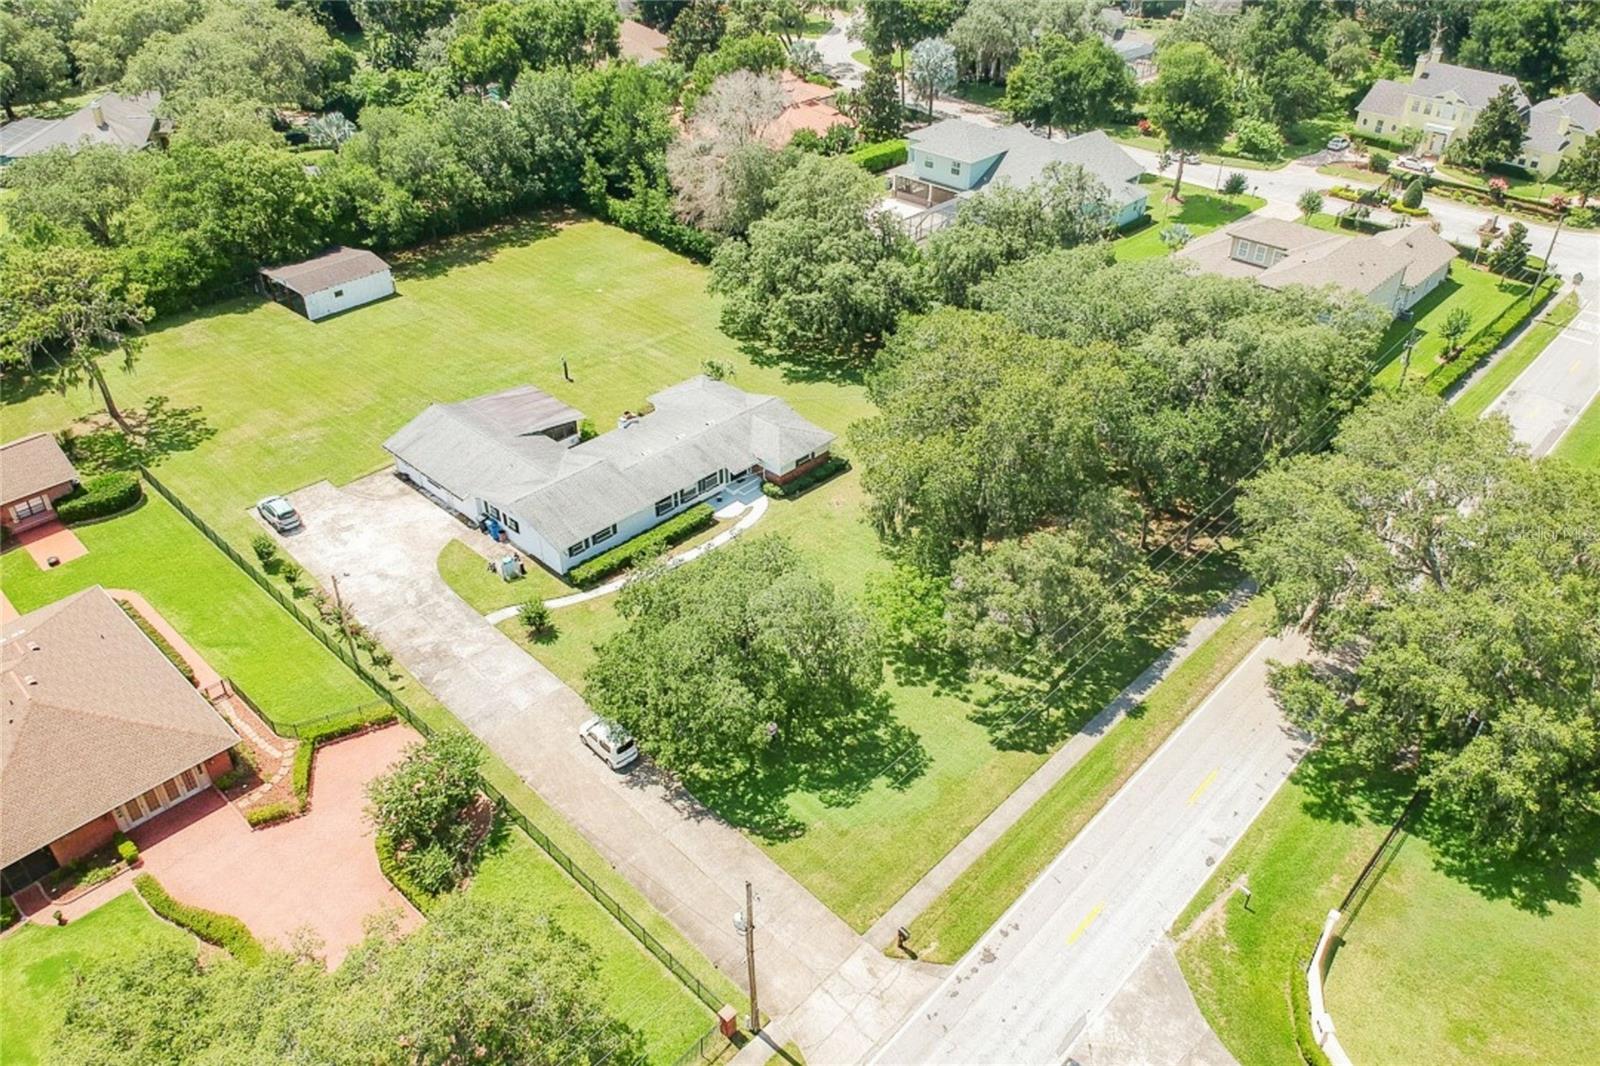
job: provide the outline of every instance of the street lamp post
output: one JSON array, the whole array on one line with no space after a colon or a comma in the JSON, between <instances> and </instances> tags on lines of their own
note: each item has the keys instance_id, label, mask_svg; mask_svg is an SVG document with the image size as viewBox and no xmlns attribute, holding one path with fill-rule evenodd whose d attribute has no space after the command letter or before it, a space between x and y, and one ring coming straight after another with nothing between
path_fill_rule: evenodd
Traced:
<instances>
[{"instance_id":1,"label":"street lamp post","mask_svg":"<svg viewBox=\"0 0 1600 1066\"><path fill-rule=\"evenodd\" d=\"M747 965L747 974L750 1004L749 1027L752 1034L760 1031L760 1014L758 1004L757 983L755 965L753 890L751 882L745 881L746 909L735 913L734 928L744 935Z\"/></svg>"}]
</instances>

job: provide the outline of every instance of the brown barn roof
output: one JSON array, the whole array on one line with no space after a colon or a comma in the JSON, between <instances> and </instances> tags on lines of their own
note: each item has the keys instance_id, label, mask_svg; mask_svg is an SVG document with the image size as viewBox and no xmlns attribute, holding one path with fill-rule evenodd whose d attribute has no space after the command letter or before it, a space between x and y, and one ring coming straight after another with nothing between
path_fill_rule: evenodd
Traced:
<instances>
[{"instance_id":1,"label":"brown barn roof","mask_svg":"<svg viewBox=\"0 0 1600 1066\"><path fill-rule=\"evenodd\" d=\"M619 32L619 50L622 57L636 61L642 65L651 63L667 56L669 38L658 30L632 19L621 21Z\"/></svg>"},{"instance_id":2,"label":"brown barn roof","mask_svg":"<svg viewBox=\"0 0 1600 1066\"><path fill-rule=\"evenodd\" d=\"M77 478L76 470L54 438L46 433L37 433L0 445L0 503L7 503L34 495Z\"/></svg>"},{"instance_id":3,"label":"brown barn roof","mask_svg":"<svg viewBox=\"0 0 1600 1066\"><path fill-rule=\"evenodd\" d=\"M318 292L389 270L389 265L375 254L367 250L339 246L307 261L262 269L261 273L269 279L301 295Z\"/></svg>"},{"instance_id":4,"label":"brown barn roof","mask_svg":"<svg viewBox=\"0 0 1600 1066\"><path fill-rule=\"evenodd\" d=\"M237 734L152 643L105 590L97 586L31 612L6 625L0 647L0 690L4 690L0 737L0 862L7 865L239 742Z\"/></svg>"}]
</instances>

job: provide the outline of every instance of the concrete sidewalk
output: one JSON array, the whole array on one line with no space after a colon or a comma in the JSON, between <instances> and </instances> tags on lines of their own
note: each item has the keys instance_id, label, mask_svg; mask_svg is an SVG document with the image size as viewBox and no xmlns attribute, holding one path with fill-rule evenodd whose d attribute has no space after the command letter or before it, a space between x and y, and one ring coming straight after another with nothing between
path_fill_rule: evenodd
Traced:
<instances>
[{"instance_id":1,"label":"concrete sidewalk","mask_svg":"<svg viewBox=\"0 0 1600 1066\"><path fill-rule=\"evenodd\" d=\"M321 482L292 495L306 530L282 540L286 548L326 585L334 574L355 614L432 693L566 819L709 958L742 988L745 983L743 939L732 926L748 878L755 885L761 1005L773 1017L795 1010L831 979L836 989L863 985L869 992L851 1001L852 1011L870 1000L874 1008L902 1012L926 992L927 983L897 981L906 964L881 958L871 967L860 966L863 940L740 832L641 764L625 775L612 772L579 742L576 728L591 713L580 696L450 591L436 570L438 552L462 529L455 520L386 471L340 488Z\"/></svg>"}]
</instances>

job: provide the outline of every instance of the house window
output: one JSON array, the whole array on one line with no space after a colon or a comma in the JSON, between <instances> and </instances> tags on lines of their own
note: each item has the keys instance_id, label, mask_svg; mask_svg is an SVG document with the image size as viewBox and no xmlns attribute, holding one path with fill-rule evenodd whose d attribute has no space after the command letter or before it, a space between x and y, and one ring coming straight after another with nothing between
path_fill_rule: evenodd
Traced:
<instances>
[{"instance_id":1,"label":"house window","mask_svg":"<svg viewBox=\"0 0 1600 1066\"><path fill-rule=\"evenodd\" d=\"M615 536L617 527L615 523L591 535L590 544L597 545Z\"/></svg>"},{"instance_id":2,"label":"house window","mask_svg":"<svg viewBox=\"0 0 1600 1066\"><path fill-rule=\"evenodd\" d=\"M957 162L952 162L950 169L950 173L953 175L960 175L960 164Z\"/></svg>"},{"instance_id":3,"label":"house window","mask_svg":"<svg viewBox=\"0 0 1600 1066\"><path fill-rule=\"evenodd\" d=\"M185 791L192 791L196 788L198 783L192 771L186 769L180 774L184 787Z\"/></svg>"},{"instance_id":4,"label":"house window","mask_svg":"<svg viewBox=\"0 0 1600 1066\"><path fill-rule=\"evenodd\" d=\"M513 532L520 532L520 526L517 520L508 514L503 517L504 525Z\"/></svg>"},{"instance_id":5,"label":"house window","mask_svg":"<svg viewBox=\"0 0 1600 1066\"><path fill-rule=\"evenodd\" d=\"M41 494L16 504L11 507L14 519L20 520L43 512L49 509L48 499Z\"/></svg>"},{"instance_id":6,"label":"house window","mask_svg":"<svg viewBox=\"0 0 1600 1066\"><path fill-rule=\"evenodd\" d=\"M720 479L720 472L708 475L700 480L698 487L700 493L708 492L716 487Z\"/></svg>"},{"instance_id":7,"label":"house window","mask_svg":"<svg viewBox=\"0 0 1600 1066\"><path fill-rule=\"evenodd\" d=\"M797 468L812 459L816 453L812 452L809 452L797 458L794 462L793 466Z\"/></svg>"},{"instance_id":8,"label":"house window","mask_svg":"<svg viewBox=\"0 0 1600 1066\"><path fill-rule=\"evenodd\" d=\"M175 779L164 782L161 787L169 803L174 802L180 798L182 794L176 783Z\"/></svg>"},{"instance_id":9,"label":"house window","mask_svg":"<svg viewBox=\"0 0 1600 1066\"><path fill-rule=\"evenodd\" d=\"M1431 101L1424 102L1423 113L1426 116L1431 116L1433 112L1433 106Z\"/></svg>"},{"instance_id":10,"label":"house window","mask_svg":"<svg viewBox=\"0 0 1600 1066\"><path fill-rule=\"evenodd\" d=\"M664 515L672 510L675 505L675 497L669 496L655 502L655 513L658 517Z\"/></svg>"},{"instance_id":11,"label":"house window","mask_svg":"<svg viewBox=\"0 0 1600 1066\"><path fill-rule=\"evenodd\" d=\"M1268 248L1262 244L1252 244L1251 261L1257 264L1264 264L1266 260Z\"/></svg>"},{"instance_id":12,"label":"house window","mask_svg":"<svg viewBox=\"0 0 1600 1066\"><path fill-rule=\"evenodd\" d=\"M1382 135L1383 129L1383 120L1377 120L1375 128L1375 132Z\"/></svg>"},{"instance_id":13,"label":"house window","mask_svg":"<svg viewBox=\"0 0 1600 1066\"><path fill-rule=\"evenodd\" d=\"M923 163L924 167L930 169L934 166L932 158L924 158Z\"/></svg>"},{"instance_id":14,"label":"house window","mask_svg":"<svg viewBox=\"0 0 1600 1066\"><path fill-rule=\"evenodd\" d=\"M568 547L566 555L571 556L575 556L586 550L589 546L589 541L586 539Z\"/></svg>"},{"instance_id":15,"label":"house window","mask_svg":"<svg viewBox=\"0 0 1600 1066\"><path fill-rule=\"evenodd\" d=\"M336 289L333 293L333 298L341 298L344 294L344 289Z\"/></svg>"},{"instance_id":16,"label":"house window","mask_svg":"<svg viewBox=\"0 0 1600 1066\"><path fill-rule=\"evenodd\" d=\"M155 789L153 789L143 794L142 799L145 809L153 813L161 808L162 803Z\"/></svg>"}]
</instances>

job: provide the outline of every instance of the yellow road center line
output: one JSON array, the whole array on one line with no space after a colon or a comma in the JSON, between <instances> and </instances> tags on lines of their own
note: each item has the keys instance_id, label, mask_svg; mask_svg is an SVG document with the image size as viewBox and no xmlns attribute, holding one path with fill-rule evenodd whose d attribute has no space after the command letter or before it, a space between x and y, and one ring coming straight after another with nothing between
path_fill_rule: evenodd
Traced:
<instances>
[{"instance_id":1,"label":"yellow road center line","mask_svg":"<svg viewBox=\"0 0 1600 1066\"><path fill-rule=\"evenodd\" d=\"M1067 938L1067 944L1071 945L1081 938L1088 928L1104 909L1104 901L1093 906L1093 908Z\"/></svg>"},{"instance_id":2,"label":"yellow road center line","mask_svg":"<svg viewBox=\"0 0 1600 1066\"><path fill-rule=\"evenodd\" d=\"M1220 768L1216 768L1210 772L1187 800L1187 805L1193 806L1201 796L1214 782L1218 776Z\"/></svg>"}]
</instances>

